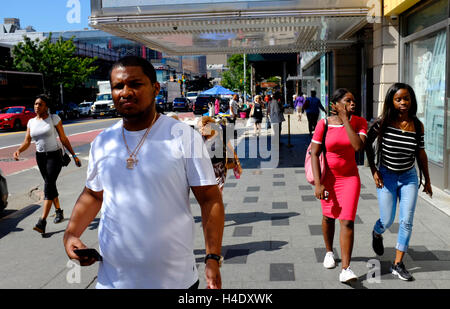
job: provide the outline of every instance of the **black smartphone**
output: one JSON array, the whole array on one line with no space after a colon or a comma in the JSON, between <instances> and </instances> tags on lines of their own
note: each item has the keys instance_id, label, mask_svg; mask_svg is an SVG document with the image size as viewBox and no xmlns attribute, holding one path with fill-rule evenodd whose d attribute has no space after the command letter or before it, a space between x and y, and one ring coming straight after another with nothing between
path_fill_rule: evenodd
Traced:
<instances>
[{"instance_id":1,"label":"black smartphone","mask_svg":"<svg viewBox=\"0 0 450 309\"><path fill-rule=\"evenodd\" d=\"M81 258L93 258L97 261L103 261L102 257L98 252L97 250L91 248L88 248L84 249L76 249L75 248L74 253Z\"/></svg>"}]
</instances>

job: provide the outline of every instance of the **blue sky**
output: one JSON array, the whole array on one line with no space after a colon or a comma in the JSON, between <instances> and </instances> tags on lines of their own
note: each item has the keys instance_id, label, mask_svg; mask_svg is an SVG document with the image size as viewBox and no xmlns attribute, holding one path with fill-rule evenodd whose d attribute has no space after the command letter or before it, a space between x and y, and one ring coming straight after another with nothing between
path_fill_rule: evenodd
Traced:
<instances>
[{"instance_id":1,"label":"blue sky","mask_svg":"<svg viewBox=\"0 0 450 309\"><path fill-rule=\"evenodd\" d=\"M88 18L90 15L90 0L7 0L8 4L3 3L0 12L0 24L2 24L4 18L19 18L22 29L30 25L38 32L64 31L71 30L79 30L88 27ZM78 15L81 21L76 20ZM1 1L6 3L6 0Z\"/></svg>"}]
</instances>

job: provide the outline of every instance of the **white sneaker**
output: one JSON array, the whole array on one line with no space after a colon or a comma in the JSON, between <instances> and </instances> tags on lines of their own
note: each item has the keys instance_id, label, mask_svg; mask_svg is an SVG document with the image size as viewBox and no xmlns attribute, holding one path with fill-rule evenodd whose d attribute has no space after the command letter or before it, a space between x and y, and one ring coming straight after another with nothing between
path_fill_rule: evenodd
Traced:
<instances>
[{"instance_id":1,"label":"white sneaker","mask_svg":"<svg viewBox=\"0 0 450 309\"><path fill-rule=\"evenodd\" d=\"M327 252L324 259L323 264L324 267L328 269L334 268L336 265L334 257L334 253L332 252Z\"/></svg>"},{"instance_id":2,"label":"white sneaker","mask_svg":"<svg viewBox=\"0 0 450 309\"><path fill-rule=\"evenodd\" d=\"M340 282L344 283L353 282L351 281L356 281L357 279L358 278L350 268L349 266L347 269L342 269L341 274L340 272L339 278Z\"/></svg>"}]
</instances>

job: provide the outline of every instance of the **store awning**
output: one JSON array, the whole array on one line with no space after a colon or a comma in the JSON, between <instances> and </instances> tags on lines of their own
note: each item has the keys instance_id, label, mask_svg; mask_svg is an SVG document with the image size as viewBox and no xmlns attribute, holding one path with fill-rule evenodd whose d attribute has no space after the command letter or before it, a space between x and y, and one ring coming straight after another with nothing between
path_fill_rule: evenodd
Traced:
<instances>
[{"instance_id":1,"label":"store awning","mask_svg":"<svg viewBox=\"0 0 450 309\"><path fill-rule=\"evenodd\" d=\"M306 51L324 51L350 45L355 42L345 35L366 24L368 10L366 0L295 0L262 1L256 0L236 0L230 2L211 0L169 0L160 6L161 1L147 0L91 0L91 12L90 23L93 27L115 35L139 42L153 49L173 55L192 55L245 53L250 54L273 53L288 53Z\"/></svg>"}]
</instances>

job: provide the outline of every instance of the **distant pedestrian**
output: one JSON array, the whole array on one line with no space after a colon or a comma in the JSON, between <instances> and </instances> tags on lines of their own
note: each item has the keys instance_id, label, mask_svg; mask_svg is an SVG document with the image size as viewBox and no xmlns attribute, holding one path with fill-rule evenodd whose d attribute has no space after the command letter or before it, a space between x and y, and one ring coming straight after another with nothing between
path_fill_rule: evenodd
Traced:
<instances>
[{"instance_id":1,"label":"distant pedestrian","mask_svg":"<svg viewBox=\"0 0 450 309\"><path fill-rule=\"evenodd\" d=\"M335 115L328 118L328 126L324 146L322 142L325 129L325 121L321 120L318 124L312 140L311 159L315 184L315 196L321 200L323 216L322 221L323 236L327 252L322 265L326 268L335 268L335 262L333 248L333 243L335 228L335 219L340 219L340 239L342 262L342 269L338 279L342 282L348 282L358 279L350 268L350 263L354 238L354 224L360 192L361 184L354 152L363 150L367 133L367 121L363 118L354 115L356 104L353 94L344 88L335 91L331 100L331 106ZM325 146L326 151L325 168L325 178L322 184L319 163L319 156Z\"/></svg>"},{"instance_id":2,"label":"distant pedestrian","mask_svg":"<svg viewBox=\"0 0 450 309\"><path fill-rule=\"evenodd\" d=\"M254 133L255 137L260 135L262 119L263 119L263 110L262 112L263 106L262 99L260 95L256 95L254 99L254 102L251 109L250 113L250 117L253 117L255 121L254 126Z\"/></svg>"},{"instance_id":3,"label":"distant pedestrian","mask_svg":"<svg viewBox=\"0 0 450 309\"><path fill-rule=\"evenodd\" d=\"M222 193L226 178L227 172L225 165L226 152L226 144L224 144L224 133L221 128L220 125L216 125L215 121L212 117L204 116L200 118L197 126L199 131L203 138L203 140L210 155L211 161L214 171L216 179L217 184L221 192ZM215 129L214 131L213 126Z\"/></svg>"},{"instance_id":4,"label":"distant pedestrian","mask_svg":"<svg viewBox=\"0 0 450 309\"><path fill-rule=\"evenodd\" d=\"M303 106L303 109L306 113L308 121L309 134L312 135L315 130L319 116L320 110L324 111L325 113L325 110L320 100L316 96L316 91L312 90L311 92L311 96L306 99L306 101Z\"/></svg>"},{"instance_id":5,"label":"distant pedestrian","mask_svg":"<svg viewBox=\"0 0 450 309\"><path fill-rule=\"evenodd\" d=\"M64 247L69 258L79 260L81 265L90 265L96 261L79 257L73 250L86 248L80 237L101 209L98 240L102 259L98 269L97 288L160 288L181 289L196 288L199 282L194 250L195 228L189 201L189 193L191 189L201 208L205 245L205 280L208 288L221 288L221 276L219 268L223 259L220 255L224 223L224 212L222 198L215 180L211 162L201 136L188 125L156 112L155 99L160 89L155 70L150 62L140 57L130 56L121 59L112 66L110 78L114 106L123 119L99 134L91 144L86 185L74 207L71 219L64 235Z\"/></svg>"},{"instance_id":6,"label":"distant pedestrian","mask_svg":"<svg viewBox=\"0 0 450 309\"><path fill-rule=\"evenodd\" d=\"M239 108L238 99L239 101L239 97L236 93L232 98L229 103L230 115L231 113L230 121L231 123L235 123L236 119L238 118Z\"/></svg>"},{"instance_id":7,"label":"distant pedestrian","mask_svg":"<svg viewBox=\"0 0 450 309\"><path fill-rule=\"evenodd\" d=\"M220 101L218 96L215 100L215 115L218 115L220 112Z\"/></svg>"},{"instance_id":8,"label":"distant pedestrian","mask_svg":"<svg viewBox=\"0 0 450 309\"><path fill-rule=\"evenodd\" d=\"M417 159L420 175L422 181L422 173L425 178L424 191L432 197L432 190L428 166L428 161L424 143L424 126L417 117L417 103L414 91L409 85L402 83L395 83L388 90L384 102L382 114L372 126L369 131L366 151L369 164L377 188L380 217L375 224L372 233L372 243L373 249L377 255L384 255L384 248L382 234L391 226L395 218L397 203L399 208L399 228L397 240L395 261L391 266L390 271L402 280L409 281L413 279L403 262L404 255L407 251L412 232L413 221L420 183L419 184L415 164ZM377 139L377 166L375 162L375 155L372 145Z\"/></svg>"},{"instance_id":9,"label":"distant pedestrian","mask_svg":"<svg viewBox=\"0 0 450 309\"><path fill-rule=\"evenodd\" d=\"M279 143L281 143L281 139L282 123L285 119L283 114L280 108L280 104L279 103L281 98L281 94L278 92L276 92L273 97L271 101L269 102L267 110L267 115L270 119L270 121L274 136L277 136L278 138Z\"/></svg>"},{"instance_id":10,"label":"distant pedestrian","mask_svg":"<svg viewBox=\"0 0 450 309\"><path fill-rule=\"evenodd\" d=\"M19 154L29 148L32 140L36 142L36 159L39 170L44 180L44 195L45 197L42 215L33 229L42 234L45 234L46 226L46 220L53 204L57 212L53 223L60 223L64 220L63 211L60 206L59 195L56 184L57 179L62 168L62 158L63 152L57 141L58 136L63 146L71 153L76 165L80 168L81 162L73 150L69 140L65 134L63 126L60 117L55 114L51 115L49 110L50 98L45 95L38 95L34 103L34 109L37 116L29 121L27 125L27 130L24 141L13 155L15 160L19 160Z\"/></svg>"},{"instance_id":11,"label":"distant pedestrian","mask_svg":"<svg viewBox=\"0 0 450 309\"><path fill-rule=\"evenodd\" d=\"M298 97L297 95L294 101L294 108L296 112L298 121L300 122L302 117L303 110L303 106L306 100L301 91Z\"/></svg>"}]
</instances>

